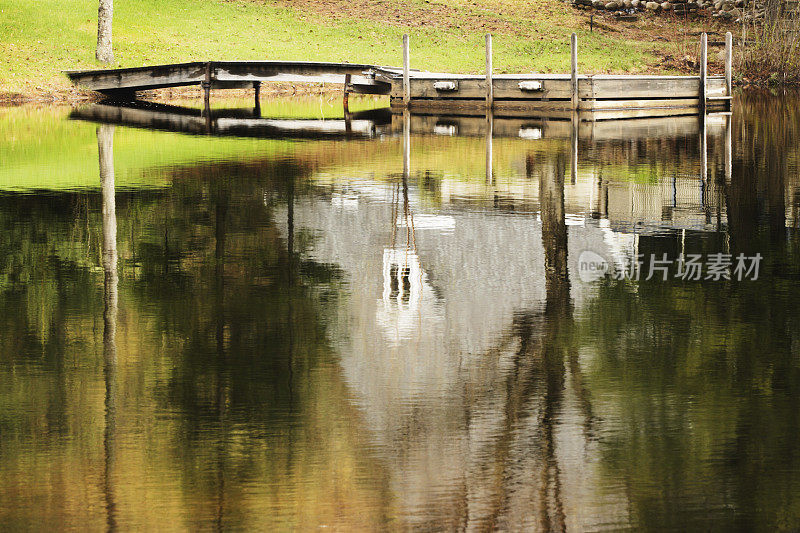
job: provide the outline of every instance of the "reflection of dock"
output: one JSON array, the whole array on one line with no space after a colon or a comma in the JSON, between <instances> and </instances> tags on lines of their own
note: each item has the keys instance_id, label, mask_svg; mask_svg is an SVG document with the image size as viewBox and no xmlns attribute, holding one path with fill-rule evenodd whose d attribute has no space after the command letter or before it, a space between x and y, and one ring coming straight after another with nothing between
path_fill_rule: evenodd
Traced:
<instances>
[{"instance_id":1,"label":"reflection of dock","mask_svg":"<svg viewBox=\"0 0 800 533\"><path fill-rule=\"evenodd\" d=\"M344 118L326 119L285 119L261 117L259 111L247 108L214 110L207 117L200 109L142 102L94 104L74 110L69 117L79 120L188 134L266 138L370 138L383 134L402 135L404 116L394 115L386 108L344 114ZM547 117L533 117L519 118L494 115L492 122L492 138L519 138L527 140L548 139L571 139L576 132L578 139L602 141L611 140L674 138L700 135L703 122L695 115L643 118L607 121L573 121ZM414 135L475 136L487 136L489 124L485 116L425 115L411 114L410 119L410 133ZM725 122L709 121L708 126L710 130Z\"/></svg>"},{"instance_id":2,"label":"reflection of dock","mask_svg":"<svg viewBox=\"0 0 800 533\"><path fill-rule=\"evenodd\" d=\"M258 109L222 109L213 111L207 116L199 109L143 102L133 102L125 104L96 104L77 109L70 114L70 118L95 122L188 134L269 138L302 138L311 139L334 138L370 138L378 134L380 127L391 122L389 110L372 110L346 114L342 119L281 119L261 118Z\"/></svg>"},{"instance_id":3,"label":"reflection of dock","mask_svg":"<svg viewBox=\"0 0 800 533\"><path fill-rule=\"evenodd\" d=\"M702 132L702 121L695 115L633 119L595 122L579 121L575 124L570 120L564 120L542 117L516 118L494 115L491 125L491 136L497 138L519 138L528 140L547 139L571 139L576 128L578 138L582 140L608 141L619 140L675 138L697 136ZM416 135L466 136L486 136L489 131L489 123L484 116L420 115L410 115L410 133ZM398 134L402 132L404 120L402 116L392 116L392 132ZM715 128L720 122L711 122L708 127Z\"/></svg>"}]
</instances>

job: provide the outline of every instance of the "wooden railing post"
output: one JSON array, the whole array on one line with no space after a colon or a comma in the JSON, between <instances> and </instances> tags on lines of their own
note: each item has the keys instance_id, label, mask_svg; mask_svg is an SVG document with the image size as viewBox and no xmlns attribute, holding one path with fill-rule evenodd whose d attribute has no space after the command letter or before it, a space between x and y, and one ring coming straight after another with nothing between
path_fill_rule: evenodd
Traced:
<instances>
[{"instance_id":1,"label":"wooden railing post","mask_svg":"<svg viewBox=\"0 0 800 533\"><path fill-rule=\"evenodd\" d=\"M493 68L492 63L492 38L491 34L486 34L485 38L486 58L486 106L490 111L493 107L493 87L492 72Z\"/></svg>"},{"instance_id":2,"label":"wooden railing post","mask_svg":"<svg viewBox=\"0 0 800 533\"><path fill-rule=\"evenodd\" d=\"M572 109L576 111L579 107L578 80L578 67L577 34L572 32L571 37L571 73Z\"/></svg>"},{"instance_id":3,"label":"wooden railing post","mask_svg":"<svg viewBox=\"0 0 800 533\"><path fill-rule=\"evenodd\" d=\"M707 34L702 32L701 41L700 75L700 82L701 86L700 89L701 107L704 113L707 100Z\"/></svg>"},{"instance_id":4,"label":"wooden railing post","mask_svg":"<svg viewBox=\"0 0 800 533\"><path fill-rule=\"evenodd\" d=\"M409 73L410 65L409 40L409 35L404 33L403 38L403 100L404 106L408 107L410 103L410 77Z\"/></svg>"}]
</instances>

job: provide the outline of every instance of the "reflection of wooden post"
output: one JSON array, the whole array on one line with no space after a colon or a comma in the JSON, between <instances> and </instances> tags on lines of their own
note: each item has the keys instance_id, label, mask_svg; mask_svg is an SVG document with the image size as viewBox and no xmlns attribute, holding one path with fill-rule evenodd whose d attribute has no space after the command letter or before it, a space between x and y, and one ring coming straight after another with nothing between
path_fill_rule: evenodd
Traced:
<instances>
[{"instance_id":1,"label":"reflection of wooden post","mask_svg":"<svg viewBox=\"0 0 800 533\"><path fill-rule=\"evenodd\" d=\"M726 118L725 145L725 178L726 182L730 183L732 175L732 115L728 115Z\"/></svg>"},{"instance_id":2,"label":"reflection of wooden post","mask_svg":"<svg viewBox=\"0 0 800 533\"><path fill-rule=\"evenodd\" d=\"M486 66L486 106L489 111L493 108L493 84L492 73L493 69L492 60L492 38L491 34L486 34L485 38Z\"/></svg>"},{"instance_id":3,"label":"reflection of wooden post","mask_svg":"<svg viewBox=\"0 0 800 533\"><path fill-rule=\"evenodd\" d=\"M577 113L573 112L572 117L572 134L571 138L572 144L571 173L571 182L573 185L577 183L578 159L578 152L579 118Z\"/></svg>"},{"instance_id":4,"label":"reflection of wooden post","mask_svg":"<svg viewBox=\"0 0 800 533\"><path fill-rule=\"evenodd\" d=\"M103 339L104 373L106 390L105 405L104 457L105 461L104 476L104 492L106 507L107 529L112 530L116 528L115 501L112 479L115 461L116 379L117 358L116 349L116 333L118 304L117 239L117 226L115 204L115 180L113 154L113 145L114 125L100 125L97 129L97 134L99 157L99 168L102 196L102 263L104 274L104 324Z\"/></svg>"},{"instance_id":5,"label":"reflection of wooden post","mask_svg":"<svg viewBox=\"0 0 800 533\"><path fill-rule=\"evenodd\" d=\"M407 109L403 114L403 175L404 179L408 179L410 175L410 113Z\"/></svg>"},{"instance_id":6,"label":"reflection of wooden post","mask_svg":"<svg viewBox=\"0 0 800 533\"><path fill-rule=\"evenodd\" d=\"M700 70L700 96L701 100L700 104L702 112L705 112L707 97L707 34L703 33L701 37L701 47Z\"/></svg>"},{"instance_id":7,"label":"reflection of wooden post","mask_svg":"<svg viewBox=\"0 0 800 533\"><path fill-rule=\"evenodd\" d=\"M705 113L703 112L700 117L701 123L700 141L701 171L701 176L704 181L707 180L708 174L708 170L707 153L708 149L707 144L707 118Z\"/></svg>"},{"instance_id":8,"label":"reflection of wooden post","mask_svg":"<svg viewBox=\"0 0 800 533\"><path fill-rule=\"evenodd\" d=\"M403 102L405 107L408 107L410 103L410 65L409 36L405 33L403 36Z\"/></svg>"},{"instance_id":9,"label":"reflection of wooden post","mask_svg":"<svg viewBox=\"0 0 800 533\"><path fill-rule=\"evenodd\" d=\"M490 110L487 114L486 148L485 159L485 164L486 184L493 184L493 116Z\"/></svg>"},{"instance_id":10,"label":"reflection of wooden post","mask_svg":"<svg viewBox=\"0 0 800 533\"><path fill-rule=\"evenodd\" d=\"M573 111L579 109L578 79L578 46L576 33L571 33L571 86L572 98L571 102Z\"/></svg>"}]
</instances>

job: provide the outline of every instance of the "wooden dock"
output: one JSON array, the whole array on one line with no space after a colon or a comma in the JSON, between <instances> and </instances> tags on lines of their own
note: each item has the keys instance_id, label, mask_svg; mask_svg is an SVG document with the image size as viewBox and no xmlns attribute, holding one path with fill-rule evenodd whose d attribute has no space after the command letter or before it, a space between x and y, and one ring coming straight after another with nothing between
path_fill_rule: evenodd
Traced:
<instances>
[{"instance_id":1,"label":"wooden dock","mask_svg":"<svg viewBox=\"0 0 800 533\"><path fill-rule=\"evenodd\" d=\"M565 119L575 112L582 112L582 120L599 120L656 117L695 114L711 111L729 111L731 102L732 38L729 32L726 38L725 76L709 76L707 72L707 37L702 34L700 71L697 76L587 75L579 73L577 39L574 33L571 40L571 70L569 74L495 74L492 64L492 38L486 35L486 72L481 75L440 73L414 70L410 68L410 42L407 35L403 41L403 64L401 68L361 64L318 62L258 61L222 61L196 62L131 68L65 72L74 84L103 93L116 100L134 100L138 91L200 84L204 90L206 111L210 110L211 89L254 88L257 102L262 82L319 82L343 85L345 109L349 93L389 95L391 111L400 113L407 109L417 113L479 115L488 112L500 116L546 116Z\"/></svg>"}]
</instances>

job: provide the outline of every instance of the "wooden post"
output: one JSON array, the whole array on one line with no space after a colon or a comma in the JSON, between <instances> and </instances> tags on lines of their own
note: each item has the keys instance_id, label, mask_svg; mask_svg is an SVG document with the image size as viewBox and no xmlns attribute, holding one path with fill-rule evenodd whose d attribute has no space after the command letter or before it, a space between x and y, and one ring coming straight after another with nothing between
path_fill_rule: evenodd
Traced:
<instances>
[{"instance_id":1,"label":"wooden post","mask_svg":"<svg viewBox=\"0 0 800 533\"><path fill-rule=\"evenodd\" d=\"M700 75L700 82L701 86L700 90L701 106L702 111L705 112L705 110L707 99L707 34L702 32L701 41Z\"/></svg>"},{"instance_id":2,"label":"wooden post","mask_svg":"<svg viewBox=\"0 0 800 533\"><path fill-rule=\"evenodd\" d=\"M492 63L492 38L491 34L486 34L485 39L486 65L486 106L490 111L493 107L493 89L492 72L493 68Z\"/></svg>"},{"instance_id":3,"label":"wooden post","mask_svg":"<svg viewBox=\"0 0 800 533\"><path fill-rule=\"evenodd\" d=\"M260 81L253 82L254 92L254 112L253 110L254 117L259 118L261 117L260 99L261 83Z\"/></svg>"},{"instance_id":4,"label":"wooden post","mask_svg":"<svg viewBox=\"0 0 800 533\"><path fill-rule=\"evenodd\" d=\"M572 32L571 37L571 79L572 101L572 109L577 110L579 107L578 82L578 65L577 34Z\"/></svg>"},{"instance_id":5,"label":"wooden post","mask_svg":"<svg viewBox=\"0 0 800 533\"><path fill-rule=\"evenodd\" d=\"M204 81L202 82L202 86L204 93L204 112L207 119L210 118L210 101L211 79L211 62L207 62L205 66L205 72Z\"/></svg>"},{"instance_id":6,"label":"wooden post","mask_svg":"<svg viewBox=\"0 0 800 533\"><path fill-rule=\"evenodd\" d=\"M725 78L726 82L727 96L732 96L732 36L731 32L727 32L725 38Z\"/></svg>"},{"instance_id":7,"label":"wooden post","mask_svg":"<svg viewBox=\"0 0 800 533\"><path fill-rule=\"evenodd\" d=\"M343 101L343 107L345 113L349 113L349 90L351 82L351 74L345 74L344 86Z\"/></svg>"},{"instance_id":8,"label":"wooden post","mask_svg":"<svg viewBox=\"0 0 800 533\"><path fill-rule=\"evenodd\" d=\"M403 37L403 100L404 106L408 107L410 103L410 78L409 73L410 65L409 38L408 34L404 34Z\"/></svg>"}]
</instances>

